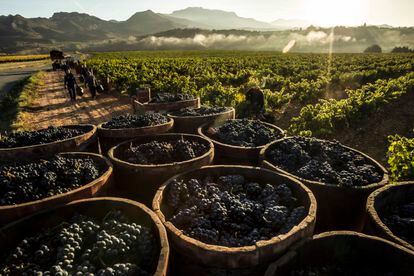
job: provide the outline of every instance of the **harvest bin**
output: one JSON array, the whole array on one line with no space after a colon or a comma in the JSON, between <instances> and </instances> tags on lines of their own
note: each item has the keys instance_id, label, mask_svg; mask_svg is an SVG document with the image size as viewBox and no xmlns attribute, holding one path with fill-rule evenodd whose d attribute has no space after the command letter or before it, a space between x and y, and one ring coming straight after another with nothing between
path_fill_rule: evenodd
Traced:
<instances>
[{"instance_id":1,"label":"harvest bin","mask_svg":"<svg viewBox=\"0 0 414 276\"><path fill-rule=\"evenodd\" d=\"M169 121L163 124L152 126L133 128L111 129L103 127L104 123L98 125L98 133L99 141L101 148L102 154L107 155L110 148L111 148L122 142L136 138L139 136L144 135L161 134L169 131L173 126L174 121L170 118Z\"/></svg>"},{"instance_id":2,"label":"harvest bin","mask_svg":"<svg viewBox=\"0 0 414 276\"><path fill-rule=\"evenodd\" d=\"M207 123L214 122L224 121L228 119L235 119L235 108L228 108L230 109L220 113L210 115L192 116L181 116L170 114L167 115L174 120L174 132L184 133L197 134L199 127Z\"/></svg>"},{"instance_id":3,"label":"harvest bin","mask_svg":"<svg viewBox=\"0 0 414 276\"><path fill-rule=\"evenodd\" d=\"M133 99L132 102L134 112L138 114L142 114L146 112L165 112L182 109L183 108L191 107L198 108L200 107L200 98L198 97L194 99L173 102L157 103L142 103L137 100Z\"/></svg>"},{"instance_id":4,"label":"harvest bin","mask_svg":"<svg viewBox=\"0 0 414 276\"><path fill-rule=\"evenodd\" d=\"M223 143L218 141L211 137L211 133L208 130L213 127L218 127L222 125L225 121L216 121L218 122L208 123L198 128L198 134L212 141L215 147L215 164L234 164L251 165L255 166L258 164L261 150L266 147L266 145L254 147L237 146ZM265 122L261 122L261 123L274 130L281 133L284 137L285 135L284 131L280 128L274 125Z\"/></svg>"},{"instance_id":5,"label":"harvest bin","mask_svg":"<svg viewBox=\"0 0 414 276\"><path fill-rule=\"evenodd\" d=\"M108 159L100 155L92 153L60 153L61 156L78 158L85 158L87 157L93 159L98 165L103 172L100 177L91 182L84 185L83 186L65 193L30 202L23 203L15 205L0 206L0 226L34 213L57 205L70 202L74 200L82 199L99 196L106 193L106 191L112 182L112 176L113 168Z\"/></svg>"},{"instance_id":6,"label":"harvest bin","mask_svg":"<svg viewBox=\"0 0 414 276\"><path fill-rule=\"evenodd\" d=\"M110 211L115 210L119 210L126 214L132 221L148 227L153 230L154 235L157 240L159 248L159 254L157 263L154 263L154 275L161 276L167 275L167 271L169 255L169 246L165 229L156 215L149 209L142 204L126 199L106 197L101 198L87 199L74 201L67 204L43 211L10 224L0 229L0 248L2 248L0 255L9 251L16 247L19 242L25 238L45 228L52 228L71 218L76 214L80 214L93 217L97 219L101 219Z\"/></svg>"},{"instance_id":7,"label":"harvest bin","mask_svg":"<svg viewBox=\"0 0 414 276\"><path fill-rule=\"evenodd\" d=\"M83 128L87 130L84 134L64 140L48 143L36 145L22 147L10 148L0 148L0 160L5 161L35 159L43 157L49 157L61 152L98 152L98 146L97 127L93 125L89 124L83 124L79 125L72 125L62 126L65 128Z\"/></svg>"},{"instance_id":8,"label":"harvest bin","mask_svg":"<svg viewBox=\"0 0 414 276\"><path fill-rule=\"evenodd\" d=\"M214 157L214 147L211 142L199 136L187 134L173 134L169 134L151 135L141 136L133 140L124 142L110 149L108 154L110 159L114 165L114 170L116 193L125 197L140 201L150 206L157 190L161 184L171 177L182 172L211 164ZM208 151L202 155L192 159L180 162L162 164L146 165L130 163L122 160L122 154L126 149L130 147L131 143L135 145L146 143L153 141L168 141L177 140L183 137L186 139L200 142L208 145Z\"/></svg>"},{"instance_id":9,"label":"harvest bin","mask_svg":"<svg viewBox=\"0 0 414 276\"><path fill-rule=\"evenodd\" d=\"M367 219L365 227L365 232L382 237L402 245L410 250L414 251L414 245L407 242L400 238L381 220L380 216L386 209L399 203L403 203L410 198L412 201L414 194L414 182L403 182L386 186L373 192L368 198L367 203Z\"/></svg>"},{"instance_id":10,"label":"harvest bin","mask_svg":"<svg viewBox=\"0 0 414 276\"><path fill-rule=\"evenodd\" d=\"M255 269L273 260L282 254L292 245L301 240L311 237L313 233L316 216L316 201L311 191L298 181L290 177L279 174L262 168L242 166L208 166L184 173L173 177L164 183L158 190L153 202L153 209L166 227L172 249L182 256L176 260L180 263L175 265L180 270L180 275L207 275L206 271L209 269L230 269L234 270L241 269L236 275L246 274L251 275L247 271ZM170 183L175 179L179 181L194 178L198 179L208 176L217 177L223 175L230 175L233 174L243 175L251 181L277 185L283 183L287 184L291 189L294 195L306 209L307 216L297 225L293 227L288 233L276 236L269 240L258 241L255 245L240 247L229 247L207 244L185 235L170 222L172 212L166 201L166 195L168 191Z\"/></svg>"},{"instance_id":11,"label":"harvest bin","mask_svg":"<svg viewBox=\"0 0 414 276\"><path fill-rule=\"evenodd\" d=\"M311 189L315 196L318 204L317 222L316 229L317 232L323 232L333 230L345 230L362 231L364 225L365 215L365 209L366 201L370 193L388 183L389 179L386 169L373 159L365 154L354 149L344 146L347 149L355 152L363 156L369 164L375 166L381 170L383 174L382 180L377 183L373 183L365 186L351 187L344 187L332 184L304 179L294 174L283 170L271 163L268 158L267 153L276 145L282 141L290 137L273 142L261 150L261 166L268 169L293 177L304 183L307 187Z\"/></svg>"},{"instance_id":12,"label":"harvest bin","mask_svg":"<svg viewBox=\"0 0 414 276\"><path fill-rule=\"evenodd\" d=\"M335 231L320 234L305 242L296 246L269 267L266 272L265 276L290 275L291 272L301 268L310 266L341 265L346 267L359 268L367 265L375 268L384 273L387 271L393 271L393 275L406 276L413 275L414 267L414 254L401 246L377 237L370 236L355 232L345 231ZM360 275L374 275L372 274L357 274Z\"/></svg>"}]
</instances>

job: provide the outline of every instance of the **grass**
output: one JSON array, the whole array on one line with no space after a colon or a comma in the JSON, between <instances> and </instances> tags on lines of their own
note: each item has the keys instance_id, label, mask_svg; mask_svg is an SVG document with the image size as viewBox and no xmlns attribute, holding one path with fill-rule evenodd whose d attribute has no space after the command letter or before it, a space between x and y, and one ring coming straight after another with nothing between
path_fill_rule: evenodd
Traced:
<instances>
[{"instance_id":1,"label":"grass","mask_svg":"<svg viewBox=\"0 0 414 276\"><path fill-rule=\"evenodd\" d=\"M0 121L0 129L2 132L7 131L19 130L23 130L29 128L22 122L26 121L27 116L28 116L25 110L31 108L34 100L37 97L38 93L37 87L43 84L43 77L46 72L38 72L18 82L14 86L9 92L3 99L0 103L1 116Z\"/></svg>"},{"instance_id":2,"label":"grass","mask_svg":"<svg viewBox=\"0 0 414 276\"><path fill-rule=\"evenodd\" d=\"M33 61L49 59L50 57L50 55L44 54L40 54L38 55L10 55L0 56L0 63L18 62L22 62Z\"/></svg>"}]
</instances>

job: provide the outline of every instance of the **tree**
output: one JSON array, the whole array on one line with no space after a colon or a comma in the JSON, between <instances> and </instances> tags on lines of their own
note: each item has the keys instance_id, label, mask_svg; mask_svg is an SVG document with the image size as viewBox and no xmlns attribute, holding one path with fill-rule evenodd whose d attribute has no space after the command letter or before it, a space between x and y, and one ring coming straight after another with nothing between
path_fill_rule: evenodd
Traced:
<instances>
[{"instance_id":1,"label":"tree","mask_svg":"<svg viewBox=\"0 0 414 276\"><path fill-rule=\"evenodd\" d=\"M379 45L375 44L365 49L364 53L382 53L382 49Z\"/></svg>"},{"instance_id":2,"label":"tree","mask_svg":"<svg viewBox=\"0 0 414 276\"><path fill-rule=\"evenodd\" d=\"M395 53L414 53L414 49L411 49L406 46L402 47L398 47L392 48L394 49L390 52Z\"/></svg>"}]
</instances>

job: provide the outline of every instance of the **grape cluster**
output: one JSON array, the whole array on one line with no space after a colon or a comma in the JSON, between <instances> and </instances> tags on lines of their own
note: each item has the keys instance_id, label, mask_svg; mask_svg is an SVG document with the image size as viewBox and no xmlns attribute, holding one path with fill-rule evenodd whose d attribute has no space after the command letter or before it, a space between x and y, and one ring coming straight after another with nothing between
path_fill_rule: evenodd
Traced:
<instances>
[{"instance_id":1,"label":"grape cluster","mask_svg":"<svg viewBox=\"0 0 414 276\"><path fill-rule=\"evenodd\" d=\"M400 205L395 206L388 206L388 210L387 210L381 214L382 218L385 224L390 228L392 232L400 238L413 245L414 245L414 193L410 193L407 198L412 199Z\"/></svg>"},{"instance_id":2,"label":"grape cluster","mask_svg":"<svg viewBox=\"0 0 414 276\"><path fill-rule=\"evenodd\" d=\"M59 155L47 160L42 160L26 163L19 163L0 165L0 205L13 205L36 200L67 192L80 187L98 178L101 174L99 166L90 158L80 158L64 157Z\"/></svg>"},{"instance_id":3,"label":"grape cluster","mask_svg":"<svg viewBox=\"0 0 414 276\"><path fill-rule=\"evenodd\" d=\"M153 126L164 124L168 122L168 118L162 114L156 113L147 113L142 115L134 115L128 114L115 117L106 123L101 126L104 128L111 129L134 128Z\"/></svg>"},{"instance_id":4,"label":"grape cluster","mask_svg":"<svg viewBox=\"0 0 414 276\"><path fill-rule=\"evenodd\" d=\"M9 148L29 146L42 144L54 142L63 140L75 137L83 134L87 132L87 128L85 128L78 126L80 127L48 127L48 128L36 131L30 131L12 132L3 136L0 135L0 148Z\"/></svg>"},{"instance_id":5,"label":"grape cluster","mask_svg":"<svg viewBox=\"0 0 414 276\"><path fill-rule=\"evenodd\" d=\"M193 95L188 94L176 93L178 94L166 93L157 93L156 95L151 98L150 103L162 103L175 102L187 100L191 100L195 99Z\"/></svg>"},{"instance_id":6,"label":"grape cluster","mask_svg":"<svg viewBox=\"0 0 414 276\"><path fill-rule=\"evenodd\" d=\"M294 174L302 178L314 181L349 187L358 186L363 186L375 183L381 181L383 174L379 168L373 165L368 164L366 158L360 154L346 148L337 141L333 141L319 140L314 138L296 137L292 137L275 144L270 148L267 154L268 160L276 166L286 171Z\"/></svg>"},{"instance_id":7,"label":"grape cluster","mask_svg":"<svg viewBox=\"0 0 414 276\"><path fill-rule=\"evenodd\" d=\"M180 162L192 159L202 155L208 151L208 148L206 144L195 141L188 140L182 137L179 140L165 142L159 141L153 141L135 146L131 143L130 147L123 153L123 159L130 163L150 165L151 164L163 164L175 162Z\"/></svg>"},{"instance_id":8,"label":"grape cluster","mask_svg":"<svg viewBox=\"0 0 414 276\"><path fill-rule=\"evenodd\" d=\"M286 233L306 217L306 209L299 204L288 185L282 183L276 186L250 181L241 175L224 175L217 178L208 176L201 180L196 179L184 180L175 180L168 185L167 196L167 202L171 209L173 214L170 220L176 227L182 230L184 234L206 243L232 247L251 245L260 240L267 240L282 233Z\"/></svg>"},{"instance_id":9,"label":"grape cluster","mask_svg":"<svg viewBox=\"0 0 414 276\"><path fill-rule=\"evenodd\" d=\"M359 264L354 266L356 267L334 264L330 264L322 266L311 266L291 271L289 273L290 276L328 276L332 275L341 276L349 276L353 275L358 276L369 275L388 276L392 276L397 275L392 271L383 269L378 267L378 265L363 265Z\"/></svg>"},{"instance_id":10,"label":"grape cluster","mask_svg":"<svg viewBox=\"0 0 414 276\"><path fill-rule=\"evenodd\" d=\"M183 117L200 116L212 115L219 114L225 112L229 110L229 108L225 107L220 107L216 106L212 107L203 106L199 108L188 107L190 108L184 108L174 112L172 112L172 115L177 116Z\"/></svg>"},{"instance_id":11,"label":"grape cluster","mask_svg":"<svg viewBox=\"0 0 414 276\"><path fill-rule=\"evenodd\" d=\"M82 215L76 215L69 221L52 228L43 230L35 236L24 238L10 254L3 256L4 263L0 262L0 275L62 275L94 275L98 276L117 275L121 276L136 275L151 275L156 262L158 249L155 242L155 238L149 228L129 221L120 211L111 211L101 221Z\"/></svg>"},{"instance_id":12,"label":"grape cluster","mask_svg":"<svg viewBox=\"0 0 414 276\"><path fill-rule=\"evenodd\" d=\"M234 120L228 120L222 125L216 128L211 129L213 133L212 138L217 140L223 143L237 146L252 147L256 147L265 145L275 140L282 138L283 136L281 132L277 130L271 128L260 121L255 120L239 119Z\"/></svg>"}]
</instances>

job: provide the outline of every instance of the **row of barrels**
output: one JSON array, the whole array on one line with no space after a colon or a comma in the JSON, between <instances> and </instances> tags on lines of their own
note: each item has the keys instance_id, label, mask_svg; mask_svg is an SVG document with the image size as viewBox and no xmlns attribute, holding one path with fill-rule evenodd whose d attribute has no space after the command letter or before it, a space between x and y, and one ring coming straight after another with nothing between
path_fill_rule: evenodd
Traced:
<instances>
[{"instance_id":1,"label":"row of barrels","mask_svg":"<svg viewBox=\"0 0 414 276\"><path fill-rule=\"evenodd\" d=\"M396 275L409 275L413 271L414 247L395 235L381 220L378 214L388 205L404 200L414 189L414 182L388 185L388 175L385 169L374 160L360 152L368 160L383 171L382 181L363 187L343 187L309 181L275 167L267 160L266 151L280 141L259 147L239 147L223 144L213 139L208 132L209 126L221 124L223 120L234 119L233 110L226 115L222 114L198 121L190 120L182 126L176 123L180 119L173 118L166 124L146 128L111 130L101 126L83 125L90 130L83 135L63 141L23 148L0 149L0 157L11 160L45 157L60 152L77 152L65 155L89 155L105 169L100 178L73 191L34 202L11 206L0 206L0 214L3 224L31 214L33 215L14 222L1 229L1 248L12 248L16 241L27 235L27 229L55 224L77 211L84 212L96 216L102 215L112 208L122 208L138 221L150 220L160 242L160 252L155 275L167 275L170 242L173 252L173 272L177 274L215 275L219 273L230 273L228 269L240 275L255 275L265 273L269 275L289 275L287 271L300 264L313 265L331 260L352 264L363 261L372 263L379 262L385 267L392 268ZM271 183L287 183L306 210L306 218L289 232L266 241L259 241L254 246L232 247L210 245L186 236L170 222L171 211L165 201L167 188L173 180L224 174L241 174L253 181ZM168 164L150 165L131 164L119 158L119 154L133 143L145 143L154 139L169 141L183 137L207 144L210 149L203 155L188 161ZM318 232L347 228L383 237L393 242L354 232L331 232L313 236L316 222ZM99 146L105 156L89 152L98 150ZM275 126L269 125L274 129L284 132ZM144 202L146 206L135 201Z\"/></svg>"}]
</instances>

